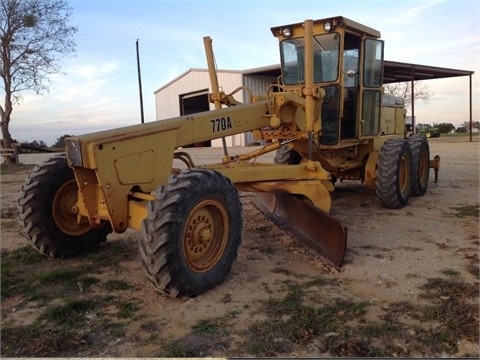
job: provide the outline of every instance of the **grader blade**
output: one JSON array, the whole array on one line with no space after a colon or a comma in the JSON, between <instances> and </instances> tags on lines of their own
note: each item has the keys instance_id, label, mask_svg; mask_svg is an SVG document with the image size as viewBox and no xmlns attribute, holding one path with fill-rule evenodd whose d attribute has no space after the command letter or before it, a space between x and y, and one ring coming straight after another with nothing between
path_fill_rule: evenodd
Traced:
<instances>
[{"instance_id":1,"label":"grader blade","mask_svg":"<svg viewBox=\"0 0 480 360\"><path fill-rule=\"evenodd\" d=\"M311 247L336 267L340 266L345 255L347 239L347 231L343 224L325 212L293 195L286 193L272 193L262 192L256 194L252 202L260 211L278 225L290 231L299 238L302 242Z\"/></svg>"}]
</instances>

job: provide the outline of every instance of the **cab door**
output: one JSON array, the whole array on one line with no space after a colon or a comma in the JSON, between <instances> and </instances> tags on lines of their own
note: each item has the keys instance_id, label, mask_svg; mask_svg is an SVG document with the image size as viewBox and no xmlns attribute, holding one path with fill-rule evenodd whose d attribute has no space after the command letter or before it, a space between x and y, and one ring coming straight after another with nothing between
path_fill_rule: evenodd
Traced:
<instances>
[{"instance_id":1,"label":"cab door","mask_svg":"<svg viewBox=\"0 0 480 360\"><path fill-rule=\"evenodd\" d=\"M361 113L362 135L365 137L378 135L380 128L380 114L382 93L381 88L383 84L383 52L384 45L383 41L375 39L364 39L364 48L362 82L362 98L361 102L362 106Z\"/></svg>"}]
</instances>

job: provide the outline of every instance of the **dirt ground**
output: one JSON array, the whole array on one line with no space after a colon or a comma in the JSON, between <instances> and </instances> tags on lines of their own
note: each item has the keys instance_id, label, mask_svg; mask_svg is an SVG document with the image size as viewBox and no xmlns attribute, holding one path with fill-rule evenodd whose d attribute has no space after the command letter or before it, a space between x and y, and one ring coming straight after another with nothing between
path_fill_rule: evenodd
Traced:
<instances>
[{"instance_id":1,"label":"dirt ground","mask_svg":"<svg viewBox=\"0 0 480 360\"><path fill-rule=\"evenodd\" d=\"M144 275L139 265L137 242L140 234L134 231L110 235L107 243L101 246L100 253L107 258L112 250L121 249L122 253L113 268L99 267L94 273L101 283L113 278L131 284L130 288L122 293L123 298L136 301L135 315L119 336L97 334L97 339L72 350L60 350L47 356L144 357L169 355L161 347L183 340L184 347L190 344L192 329L198 329L198 324L217 319L224 329L216 341L211 341L194 355L221 357L240 356L286 356L301 357L362 356L363 352L335 352L328 344L342 332L350 334L344 343L358 339L369 324L376 324L392 314L392 309L400 304L421 305L426 309L453 296L443 293L438 297L425 298L425 285L438 278L478 288L479 222L479 170L480 148L477 136L471 144L467 138L442 137L430 140L431 156L438 154L441 158L438 186L433 185L434 173L431 169L429 189L423 197L411 198L407 206L398 210L383 209L378 203L374 193L355 182L338 184L333 197L333 215L348 227L348 247L344 263L340 270L334 270L288 233L277 227L264 217L250 202L252 194L241 192L244 214L242 246L230 274L223 284L194 299L172 299L156 292ZM308 293L310 302L314 307L345 301L361 303L368 309L355 324L346 319L336 331L310 332L308 340L294 340L273 334L269 338L272 343L288 342L289 346L278 347L273 350L255 350L250 335L260 336L256 330L266 322L282 321L287 324L287 319L274 320L265 308L265 301L288 295L293 283L303 287L302 294ZM413 346L416 331L421 328L434 331L445 325L438 319L429 321L424 315L413 316L411 311L401 313L395 323L403 326L412 337L411 341L400 338L364 337L368 346L390 350L382 353L391 356L479 356L479 345L473 336L459 337L453 347L422 348ZM16 202L23 181L30 170L6 172L1 175L1 199L2 217L1 240L2 258L26 243L15 224ZM34 323L48 303L29 300L22 293L6 297L2 293L1 312L1 327L10 329ZM74 268L93 260L89 257L69 260L51 259L49 263ZM473 321L478 325L478 291L467 302L474 305ZM93 328L96 321L105 321L105 311L88 317L87 326ZM14 356L2 329L2 348L11 351L1 355ZM196 158L200 163L214 153L205 148ZM38 156L23 157L23 162L38 162ZM94 284L88 291L93 294L102 290ZM347 316L341 309L337 316ZM325 279L322 284L314 279ZM22 354L35 356L40 353Z\"/></svg>"}]
</instances>

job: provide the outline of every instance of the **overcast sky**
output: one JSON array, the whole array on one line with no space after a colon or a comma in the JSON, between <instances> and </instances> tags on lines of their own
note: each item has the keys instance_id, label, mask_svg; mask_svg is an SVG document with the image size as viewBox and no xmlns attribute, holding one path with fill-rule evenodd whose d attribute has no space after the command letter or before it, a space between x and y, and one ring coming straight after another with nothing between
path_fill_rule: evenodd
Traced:
<instances>
[{"instance_id":1,"label":"overcast sky","mask_svg":"<svg viewBox=\"0 0 480 360\"><path fill-rule=\"evenodd\" d=\"M79 27L75 37L77 48L76 57L62 60L62 73L51 77L50 92L44 95L24 94L22 104L15 106L10 125L11 136L19 141L43 140L50 146L63 134L76 135L140 123L138 84L135 45L139 39L145 118L147 122L155 120L154 91L190 68L207 68L202 38L211 35L218 69L242 70L279 63L277 39L272 36L269 27L340 15L379 30L385 43L385 60L475 71L473 82L474 121L479 121L480 75L480 0L474 0L350 1L334 0L284 1L257 0L201 1L173 0L70 0L73 11L71 25ZM428 104L416 103L415 114L418 122L431 124L445 122L458 126L469 119L468 76L449 79L424 81L433 94Z\"/></svg>"}]
</instances>

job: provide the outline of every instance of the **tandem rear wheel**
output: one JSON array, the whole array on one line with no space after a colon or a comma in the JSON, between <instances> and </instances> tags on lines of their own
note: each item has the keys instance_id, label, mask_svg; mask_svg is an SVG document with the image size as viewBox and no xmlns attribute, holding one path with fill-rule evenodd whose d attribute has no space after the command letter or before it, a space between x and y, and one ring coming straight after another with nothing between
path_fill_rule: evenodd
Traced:
<instances>
[{"instance_id":1,"label":"tandem rear wheel","mask_svg":"<svg viewBox=\"0 0 480 360\"><path fill-rule=\"evenodd\" d=\"M397 139L390 139L385 142L379 153L376 171L376 194L378 199L383 206L389 208L403 208L407 203L411 194L412 173L412 153L410 143L403 139Z\"/></svg>"}]
</instances>

